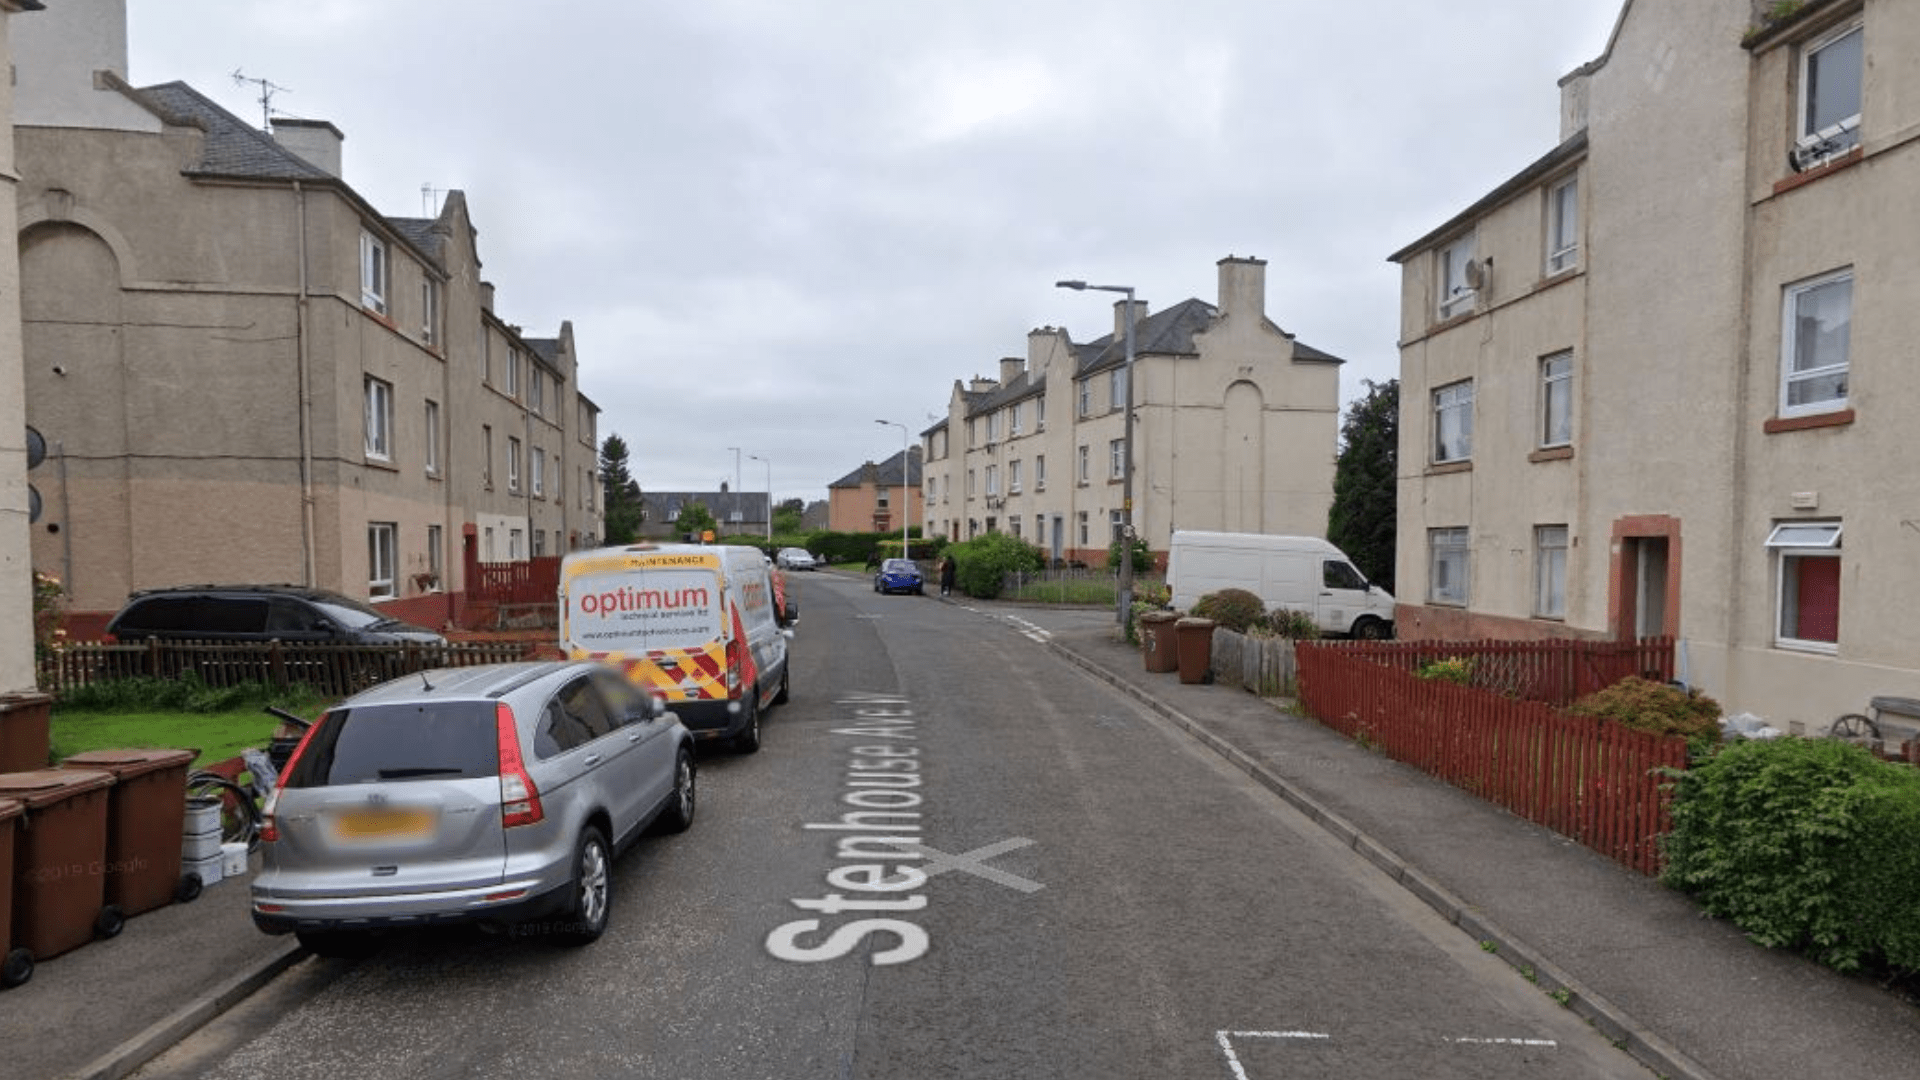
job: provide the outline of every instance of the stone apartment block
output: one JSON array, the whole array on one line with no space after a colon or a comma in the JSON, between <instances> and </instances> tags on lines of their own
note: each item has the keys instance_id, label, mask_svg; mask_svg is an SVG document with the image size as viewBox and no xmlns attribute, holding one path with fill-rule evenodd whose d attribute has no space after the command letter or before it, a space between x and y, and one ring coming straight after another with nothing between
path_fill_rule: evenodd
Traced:
<instances>
[{"instance_id":1,"label":"stone apartment block","mask_svg":"<svg viewBox=\"0 0 1920 1080\"><path fill-rule=\"evenodd\" d=\"M1218 304L1189 299L1157 313L1134 299L1134 527L1162 563L1175 528L1324 536L1331 502L1337 432L1339 359L1296 340L1265 313L1265 261L1230 256L1218 263ZM1124 299L1115 304L1113 332L1087 343L1075 343L1063 328L1045 327L1029 332L1026 358L1002 359L996 376L955 383L945 417L922 433L926 530L958 541L994 531L1020 535L1056 561L1104 567L1123 518L1126 380Z\"/></svg>"},{"instance_id":2,"label":"stone apartment block","mask_svg":"<svg viewBox=\"0 0 1920 1080\"><path fill-rule=\"evenodd\" d=\"M1562 143L1461 213L1391 257L1403 268L1398 581L1402 637L1677 636L1685 675L1728 707L1816 733L1876 695L1920 696L1920 636L1910 615L1920 597L1920 473L1911 467L1906 407L1920 404L1920 378L1906 352L1920 334L1920 212L1920 6L1895 0L1815 0L1785 7L1755 0L1628 0L1602 55L1561 80Z\"/></svg>"},{"instance_id":3,"label":"stone apartment block","mask_svg":"<svg viewBox=\"0 0 1920 1080\"><path fill-rule=\"evenodd\" d=\"M895 533L919 525L924 521L921 488L923 473L924 449L914 445L878 463L870 461L829 484L827 528L833 531Z\"/></svg>"},{"instance_id":4,"label":"stone apartment block","mask_svg":"<svg viewBox=\"0 0 1920 1080\"><path fill-rule=\"evenodd\" d=\"M0 723L6 722L12 696L33 694L37 688L33 661L31 565L28 553L30 505L19 300L20 282L17 249L0 244ZM12 134L13 79L0 79L0 236L14 235L16 215L14 194L17 183ZM14 16L43 11L39 0L0 0L0 71L11 71Z\"/></svg>"},{"instance_id":5,"label":"stone apartment block","mask_svg":"<svg viewBox=\"0 0 1920 1080\"><path fill-rule=\"evenodd\" d=\"M495 314L463 194L451 191L432 219L382 215L342 178L343 135L328 122L280 120L264 134L181 82L138 88L127 85L124 7L118 0L72 0L40 14L19 36L16 140L27 420L47 438L50 459L33 474L46 506L31 535L32 562L66 581L78 632L116 609L131 589L212 580L310 583L385 604L396 616L435 626L459 616L469 564L523 560L596 543L600 532L594 404L581 393L570 324L552 338L530 337Z\"/></svg>"}]
</instances>

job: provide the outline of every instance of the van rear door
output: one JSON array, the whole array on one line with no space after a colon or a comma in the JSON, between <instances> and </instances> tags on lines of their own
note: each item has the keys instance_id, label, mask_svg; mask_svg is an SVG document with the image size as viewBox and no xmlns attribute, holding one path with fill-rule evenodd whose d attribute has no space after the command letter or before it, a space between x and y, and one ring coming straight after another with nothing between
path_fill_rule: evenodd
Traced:
<instances>
[{"instance_id":1,"label":"van rear door","mask_svg":"<svg viewBox=\"0 0 1920 1080\"><path fill-rule=\"evenodd\" d=\"M664 694L671 701L727 700L726 651L729 629L723 616L726 606L717 560L709 556L660 555L630 557L610 556L604 565L587 564L563 582L562 633L569 655L607 660L618 664L639 687Z\"/></svg>"}]
</instances>

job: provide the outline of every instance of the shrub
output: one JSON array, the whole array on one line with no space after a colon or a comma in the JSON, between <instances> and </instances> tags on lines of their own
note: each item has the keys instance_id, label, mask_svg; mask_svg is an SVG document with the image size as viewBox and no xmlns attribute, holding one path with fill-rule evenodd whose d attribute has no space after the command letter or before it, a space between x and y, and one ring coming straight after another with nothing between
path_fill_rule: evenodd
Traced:
<instances>
[{"instance_id":1,"label":"shrub","mask_svg":"<svg viewBox=\"0 0 1920 1080\"><path fill-rule=\"evenodd\" d=\"M1293 609L1277 608L1266 616L1258 625L1275 636L1296 640L1314 640L1320 636L1320 631L1312 615L1307 612Z\"/></svg>"},{"instance_id":2,"label":"shrub","mask_svg":"<svg viewBox=\"0 0 1920 1080\"><path fill-rule=\"evenodd\" d=\"M1836 740L1784 738L1733 742L1712 758L1678 775L1674 793L1673 828L1663 842L1668 860L1664 880L1695 896L1707 913L1729 919L1758 944L1804 950L1821 962L1844 972L1874 962L1906 971L1920 970L1920 773L1910 767L1878 761L1867 750Z\"/></svg>"},{"instance_id":3,"label":"shrub","mask_svg":"<svg viewBox=\"0 0 1920 1080\"><path fill-rule=\"evenodd\" d=\"M1150 572L1153 566L1151 548L1144 539L1136 538L1131 544L1133 567L1136 573ZM1117 572L1121 565L1121 543L1117 539L1109 546L1106 567Z\"/></svg>"},{"instance_id":4,"label":"shrub","mask_svg":"<svg viewBox=\"0 0 1920 1080\"><path fill-rule=\"evenodd\" d=\"M1245 633L1251 626L1265 618L1264 604L1256 594L1244 589L1228 588L1201 596L1195 603L1191 612L1194 616L1211 619L1219 626L1238 633Z\"/></svg>"},{"instance_id":5,"label":"shrub","mask_svg":"<svg viewBox=\"0 0 1920 1080\"><path fill-rule=\"evenodd\" d=\"M1416 669L1416 676L1425 679L1435 679L1452 682L1461 685L1470 685L1475 664L1471 657L1449 657L1425 662Z\"/></svg>"},{"instance_id":6,"label":"shrub","mask_svg":"<svg viewBox=\"0 0 1920 1080\"><path fill-rule=\"evenodd\" d=\"M1618 722L1632 729L1664 735L1684 735L1695 749L1708 749L1719 740L1718 720L1721 714L1720 705L1711 697L1642 678L1630 676L1606 688L1577 700L1568 710L1574 714Z\"/></svg>"},{"instance_id":7,"label":"shrub","mask_svg":"<svg viewBox=\"0 0 1920 1080\"><path fill-rule=\"evenodd\" d=\"M1153 607L1167 607L1171 600L1171 591L1164 581L1141 581L1136 579L1134 590L1134 598L1136 602L1145 603Z\"/></svg>"},{"instance_id":8,"label":"shrub","mask_svg":"<svg viewBox=\"0 0 1920 1080\"><path fill-rule=\"evenodd\" d=\"M956 584L966 595L986 599L997 597L1001 592L1005 576L1011 573L1037 571L1042 568L1044 557L1040 549L1017 537L997 532L983 535L964 543L948 547L945 553L956 560Z\"/></svg>"}]
</instances>

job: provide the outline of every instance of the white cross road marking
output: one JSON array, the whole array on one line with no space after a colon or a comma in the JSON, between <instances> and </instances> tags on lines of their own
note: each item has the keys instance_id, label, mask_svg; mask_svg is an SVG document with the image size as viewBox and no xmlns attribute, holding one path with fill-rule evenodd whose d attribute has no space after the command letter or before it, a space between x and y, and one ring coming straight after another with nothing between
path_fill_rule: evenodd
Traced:
<instances>
[{"instance_id":1,"label":"white cross road marking","mask_svg":"<svg viewBox=\"0 0 1920 1080\"><path fill-rule=\"evenodd\" d=\"M1326 1033L1303 1031L1239 1031L1219 1030L1215 1037L1227 1062L1235 1080L1251 1080L1234 1049L1232 1039L1330 1040L1332 1036ZM1557 1042L1552 1039L1451 1037L1443 1036L1442 1041L1453 1044L1543 1047L1557 1047Z\"/></svg>"},{"instance_id":2,"label":"white cross road marking","mask_svg":"<svg viewBox=\"0 0 1920 1080\"><path fill-rule=\"evenodd\" d=\"M1038 643L1045 643L1050 640L1052 633L1037 625L1015 616L1006 616L1006 621L1016 627L1022 635Z\"/></svg>"},{"instance_id":3,"label":"white cross road marking","mask_svg":"<svg viewBox=\"0 0 1920 1080\"><path fill-rule=\"evenodd\" d=\"M917 854L929 860L921 869L928 879L955 869L1025 893L1039 892L1043 885L1012 873L986 866L984 861L1003 853L1032 845L1036 842L1027 838L1017 837L984 846L958 855L949 854L921 844L909 842L898 842L900 851Z\"/></svg>"}]
</instances>

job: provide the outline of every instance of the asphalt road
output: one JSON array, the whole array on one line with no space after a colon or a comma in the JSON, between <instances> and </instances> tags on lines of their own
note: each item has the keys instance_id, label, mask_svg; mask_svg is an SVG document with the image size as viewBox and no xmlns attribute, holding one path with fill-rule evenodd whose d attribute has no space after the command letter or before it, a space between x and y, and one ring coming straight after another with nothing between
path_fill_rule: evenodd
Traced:
<instances>
[{"instance_id":1,"label":"asphalt road","mask_svg":"<svg viewBox=\"0 0 1920 1080\"><path fill-rule=\"evenodd\" d=\"M148 1066L139 1077L601 1077L1087 1077L1356 1078L1647 1077L1639 1065L1265 790L1043 647L1048 627L1111 615L978 608L921 597L879 597L858 577L795 574L802 601L791 702L770 712L760 753L702 757L700 817L686 835L645 840L619 861L612 928L595 946L574 950L465 932L399 937L369 960L306 962L272 989Z\"/></svg>"}]
</instances>

